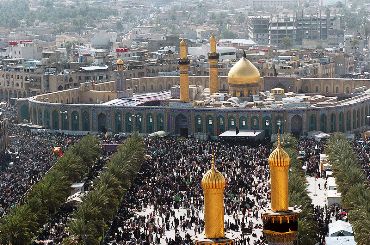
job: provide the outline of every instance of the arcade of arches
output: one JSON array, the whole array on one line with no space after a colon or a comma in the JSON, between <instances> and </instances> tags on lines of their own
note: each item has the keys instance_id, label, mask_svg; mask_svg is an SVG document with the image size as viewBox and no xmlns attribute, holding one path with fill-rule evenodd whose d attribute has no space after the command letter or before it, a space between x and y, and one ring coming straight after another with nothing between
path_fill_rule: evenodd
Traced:
<instances>
[{"instance_id":1,"label":"arcade of arches","mask_svg":"<svg viewBox=\"0 0 370 245\"><path fill-rule=\"evenodd\" d=\"M277 133L277 121L281 122L282 130L298 135L302 135L309 131L340 132L354 131L369 124L367 117L370 113L368 104L359 104L349 108L320 108L305 110L247 110L212 109L197 111L196 109L190 110L138 107L112 108L95 108L89 105L81 106L68 105L56 106L34 106L29 109L27 104L22 104L19 109L19 118L23 120L29 120L33 123L49 129L59 130L86 131L95 131L129 132L138 131L142 133L151 133L162 130L179 135L205 134L212 136L218 135L227 130L263 130L268 134Z\"/></svg>"}]
</instances>

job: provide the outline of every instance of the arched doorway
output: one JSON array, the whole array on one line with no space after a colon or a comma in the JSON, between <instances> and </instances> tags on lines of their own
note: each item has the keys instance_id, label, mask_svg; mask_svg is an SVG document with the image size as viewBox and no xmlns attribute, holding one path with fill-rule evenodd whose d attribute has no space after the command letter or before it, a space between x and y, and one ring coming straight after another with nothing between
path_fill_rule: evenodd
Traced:
<instances>
[{"instance_id":1,"label":"arched doorway","mask_svg":"<svg viewBox=\"0 0 370 245\"><path fill-rule=\"evenodd\" d=\"M126 115L125 124L126 128L126 132L128 133L132 132L132 127L133 123L132 121L132 117L131 113L127 113Z\"/></svg>"},{"instance_id":2,"label":"arched doorway","mask_svg":"<svg viewBox=\"0 0 370 245\"><path fill-rule=\"evenodd\" d=\"M336 126L336 114L334 113L332 113L330 117L331 117L330 122L330 132L334 132L337 131Z\"/></svg>"},{"instance_id":3,"label":"arched doorway","mask_svg":"<svg viewBox=\"0 0 370 245\"><path fill-rule=\"evenodd\" d=\"M53 129L55 130L59 129L59 115L58 111L54 110L52 113L52 119Z\"/></svg>"},{"instance_id":4,"label":"arched doorway","mask_svg":"<svg viewBox=\"0 0 370 245\"><path fill-rule=\"evenodd\" d=\"M247 117L243 116L242 115L239 119L239 129L242 130L246 130L248 126L247 125Z\"/></svg>"},{"instance_id":5,"label":"arched doorway","mask_svg":"<svg viewBox=\"0 0 370 245\"><path fill-rule=\"evenodd\" d=\"M231 130L236 129L236 122L235 117L231 116L229 117L228 118L228 130Z\"/></svg>"},{"instance_id":6,"label":"arched doorway","mask_svg":"<svg viewBox=\"0 0 370 245\"><path fill-rule=\"evenodd\" d=\"M114 122L115 128L115 132L121 132L122 130L122 116L120 112L118 111L116 112L115 113L115 124Z\"/></svg>"},{"instance_id":7,"label":"arched doorway","mask_svg":"<svg viewBox=\"0 0 370 245\"><path fill-rule=\"evenodd\" d=\"M255 130L259 130L259 120L258 116L253 116L251 119L251 129Z\"/></svg>"},{"instance_id":8,"label":"arched doorway","mask_svg":"<svg viewBox=\"0 0 370 245\"><path fill-rule=\"evenodd\" d=\"M175 121L175 133L183 137L187 137L188 135L188 127L189 129L188 121L187 117L182 114L180 114L176 116Z\"/></svg>"},{"instance_id":9,"label":"arched doorway","mask_svg":"<svg viewBox=\"0 0 370 245\"><path fill-rule=\"evenodd\" d=\"M73 111L71 115L72 119L71 117L72 122L71 123L72 129L73 131L77 131L81 130L79 128L79 113L77 111Z\"/></svg>"},{"instance_id":10,"label":"arched doorway","mask_svg":"<svg viewBox=\"0 0 370 245\"><path fill-rule=\"evenodd\" d=\"M297 135L298 136L302 134L303 130L303 121L301 116L299 115L294 115L291 119L291 131L293 135Z\"/></svg>"},{"instance_id":11,"label":"arched doorway","mask_svg":"<svg viewBox=\"0 0 370 245\"><path fill-rule=\"evenodd\" d=\"M104 113L100 113L98 116L98 130L99 132L103 132L103 133L107 132L106 123L107 119L105 114Z\"/></svg>"},{"instance_id":12,"label":"arched doorway","mask_svg":"<svg viewBox=\"0 0 370 245\"><path fill-rule=\"evenodd\" d=\"M157 114L157 131L163 131L164 129L164 118L162 114Z\"/></svg>"},{"instance_id":13,"label":"arched doorway","mask_svg":"<svg viewBox=\"0 0 370 245\"><path fill-rule=\"evenodd\" d=\"M146 129L146 133L152 133L154 130L154 124L153 117L151 113L148 113L146 117L146 123L147 127Z\"/></svg>"},{"instance_id":14,"label":"arched doorway","mask_svg":"<svg viewBox=\"0 0 370 245\"><path fill-rule=\"evenodd\" d=\"M315 125L317 125L317 121L316 116L317 115L313 114L310 116L309 123L309 131L313 131L317 130L317 126Z\"/></svg>"},{"instance_id":15,"label":"arched doorway","mask_svg":"<svg viewBox=\"0 0 370 245\"><path fill-rule=\"evenodd\" d=\"M45 109L44 112L44 127L48 129L50 128L50 113L48 109Z\"/></svg>"},{"instance_id":16,"label":"arched doorway","mask_svg":"<svg viewBox=\"0 0 370 245\"><path fill-rule=\"evenodd\" d=\"M217 132L217 136L218 135L224 132L225 130L225 120L223 116L219 116L218 119L218 126L216 128Z\"/></svg>"},{"instance_id":17,"label":"arched doorway","mask_svg":"<svg viewBox=\"0 0 370 245\"><path fill-rule=\"evenodd\" d=\"M344 114L345 113L341 112L339 114L339 124L338 122L339 126L339 131L341 132L345 132L344 123Z\"/></svg>"},{"instance_id":18,"label":"arched doorway","mask_svg":"<svg viewBox=\"0 0 370 245\"><path fill-rule=\"evenodd\" d=\"M325 132L327 132L327 116L324 114L323 113L320 117L320 131Z\"/></svg>"},{"instance_id":19,"label":"arched doorway","mask_svg":"<svg viewBox=\"0 0 370 245\"><path fill-rule=\"evenodd\" d=\"M29 121L29 110L28 105L24 104L23 104L20 109L20 113L21 119L22 121L26 120Z\"/></svg>"},{"instance_id":20,"label":"arched doorway","mask_svg":"<svg viewBox=\"0 0 370 245\"><path fill-rule=\"evenodd\" d=\"M351 131L351 111L348 111L346 114L346 129L347 131Z\"/></svg>"},{"instance_id":21,"label":"arched doorway","mask_svg":"<svg viewBox=\"0 0 370 245\"><path fill-rule=\"evenodd\" d=\"M265 136L268 137L270 137L272 129L271 124L272 124L271 122L271 118L269 116L265 116L264 118L263 116L263 122L262 127L265 132Z\"/></svg>"},{"instance_id":22,"label":"arched doorway","mask_svg":"<svg viewBox=\"0 0 370 245\"><path fill-rule=\"evenodd\" d=\"M90 116L88 111L83 111L82 114L82 125L83 131L90 131Z\"/></svg>"},{"instance_id":23,"label":"arched doorway","mask_svg":"<svg viewBox=\"0 0 370 245\"><path fill-rule=\"evenodd\" d=\"M203 130L203 121L201 116L199 115L198 114L195 118L195 129L196 133L201 133Z\"/></svg>"},{"instance_id":24,"label":"arched doorway","mask_svg":"<svg viewBox=\"0 0 370 245\"><path fill-rule=\"evenodd\" d=\"M214 121L212 116L210 115L208 115L206 120L207 128L206 127L207 131L207 135L208 134L212 136L214 135Z\"/></svg>"}]
</instances>

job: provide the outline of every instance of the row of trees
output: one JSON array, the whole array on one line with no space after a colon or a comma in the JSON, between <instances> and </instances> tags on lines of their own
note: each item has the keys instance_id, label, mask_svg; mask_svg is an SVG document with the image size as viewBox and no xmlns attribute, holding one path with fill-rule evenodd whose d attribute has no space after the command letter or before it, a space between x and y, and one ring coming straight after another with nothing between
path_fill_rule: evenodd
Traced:
<instances>
[{"instance_id":1,"label":"row of trees","mask_svg":"<svg viewBox=\"0 0 370 245\"><path fill-rule=\"evenodd\" d=\"M326 151L328 158L332 165L334 176L342 197L342 206L348 210L349 220L353 227L357 244L361 245L370 244L370 191L369 184L359 164L356 154L349 141L341 134L336 134L329 139L326 147Z\"/></svg>"},{"instance_id":2,"label":"row of trees","mask_svg":"<svg viewBox=\"0 0 370 245\"><path fill-rule=\"evenodd\" d=\"M77 181L81 181L89 172L94 163L99 156L101 150L97 138L90 136L86 136L77 143L70 147L47 174L43 178L41 181L34 185L32 189L26 197L24 203L13 208L10 212L0 223L0 244L17 244L19 245L29 244L42 226L55 214L70 194L70 188L71 184Z\"/></svg>"},{"instance_id":3,"label":"row of trees","mask_svg":"<svg viewBox=\"0 0 370 245\"><path fill-rule=\"evenodd\" d=\"M125 142L112 157L105 170L101 175L93 184L94 189L85 196L82 203L74 214L73 219L68 225L68 230L71 235L68 239L64 240L64 244L99 244L104 238L104 234L108 228L108 222L114 218L126 191L130 186L139 170L144 159L145 147L143 139L135 134L125 141Z\"/></svg>"},{"instance_id":4,"label":"row of trees","mask_svg":"<svg viewBox=\"0 0 370 245\"><path fill-rule=\"evenodd\" d=\"M302 165L298 158L298 150L297 148L298 142L296 138L289 134L284 134L282 138L282 144L285 150L289 155L291 159L291 165L289 175L289 202L290 206L296 206L300 207L301 211L299 218L298 244L308 245L309 244L315 244L319 242L319 236L318 238L319 231L318 224L315 218L314 213L314 209L311 198L308 196L307 187L307 183L306 178L302 169Z\"/></svg>"}]
</instances>

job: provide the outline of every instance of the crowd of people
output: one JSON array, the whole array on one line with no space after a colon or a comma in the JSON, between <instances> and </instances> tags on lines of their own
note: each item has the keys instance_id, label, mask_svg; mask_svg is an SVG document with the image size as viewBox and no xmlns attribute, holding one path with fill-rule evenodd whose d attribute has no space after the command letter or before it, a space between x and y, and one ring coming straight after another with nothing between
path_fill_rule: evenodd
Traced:
<instances>
[{"instance_id":1,"label":"crowd of people","mask_svg":"<svg viewBox=\"0 0 370 245\"><path fill-rule=\"evenodd\" d=\"M370 181L370 160L369 162L370 156L370 141L368 140L365 141L356 139L353 144L354 146L354 148L357 153L358 158L365 175L368 181Z\"/></svg>"},{"instance_id":2,"label":"crowd of people","mask_svg":"<svg viewBox=\"0 0 370 245\"><path fill-rule=\"evenodd\" d=\"M307 138L305 139L301 139L298 146L299 148L299 152L303 159L303 165L305 169L306 174L310 176L320 176L319 163L320 165L320 153L323 153L325 144L324 145L324 141L318 141L314 139Z\"/></svg>"},{"instance_id":3,"label":"crowd of people","mask_svg":"<svg viewBox=\"0 0 370 245\"><path fill-rule=\"evenodd\" d=\"M75 137L66 136L61 134L53 134L33 132L30 129L24 128L15 123L15 109L9 106L3 111L9 120L8 128L9 142L9 147L8 151L11 156L11 161L2 163L0 173L0 217L4 215L12 206L22 201L23 198L33 185L40 180L43 176L53 165L55 163L56 157L53 153L53 147L59 146L63 149L75 141Z\"/></svg>"},{"instance_id":4,"label":"crowd of people","mask_svg":"<svg viewBox=\"0 0 370 245\"><path fill-rule=\"evenodd\" d=\"M133 184L124 197L120 209L105 237L105 244L189 244L204 231L203 210L205 204L201 184L202 175L210 168L212 153L216 158L216 167L225 176L227 183L225 194L225 228L227 235L234 239L236 244L266 244L262 231L261 215L269 205L269 168L267 160L272 148L270 144L264 144L251 146L215 141L201 141L191 138L187 139L169 138L147 138L145 140L150 158L146 160ZM5 112L10 120L9 126L11 162L6 163L0 171L0 217L7 213L12 206L20 202L34 184L40 180L56 161L57 157L52 150L56 145L64 149L80 138L57 133L35 132L16 124L14 108L8 107ZM41 243L49 241L54 244L62 241L66 236L65 228L76 206L67 202L59 211L43 228L37 238ZM320 153L323 153L325 144L311 139L300 139L298 146L303 165L308 176L319 177ZM313 211L320 230L319 236L322 245L328 232L328 225L334 219L340 219L338 207L316 206ZM370 179L370 167L368 161L370 157L370 143L355 140L354 147L368 179ZM86 190L103 168L111 153L107 153L99 160L91 173L84 181ZM101 136L101 144L107 144L107 150L113 145L122 143L123 138L119 136Z\"/></svg>"},{"instance_id":5,"label":"crowd of people","mask_svg":"<svg viewBox=\"0 0 370 245\"><path fill-rule=\"evenodd\" d=\"M126 194L118 215L113 222L105 239L107 244L191 244L192 237L201 234L204 228L203 213L203 192L200 184L203 175L210 167L212 152L216 155L216 166L227 180L227 187L225 191L225 228L235 240L237 244L264 244L260 216L269 203L269 189L268 185L269 173L267 160L272 146L261 145L253 147L219 142L199 141L194 139L178 140L174 138L165 139L147 139L147 145L151 159L146 161L134 183Z\"/></svg>"},{"instance_id":6,"label":"crowd of people","mask_svg":"<svg viewBox=\"0 0 370 245\"><path fill-rule=\"evenodd\" d=\"M34 244L61 244L64 239L68 237L68 233L65 229L67 224L71 220L73 212L77 209L78 205L83 197L82 193L80 192L70 196L66 203L63 204L55 215L44 225L39 234ZM101 172L109 157L106 155L100 157L84 179L82 183L84 184L84 191L88 192L92 185L93 181Z\"/></svg>"}]
</instances>

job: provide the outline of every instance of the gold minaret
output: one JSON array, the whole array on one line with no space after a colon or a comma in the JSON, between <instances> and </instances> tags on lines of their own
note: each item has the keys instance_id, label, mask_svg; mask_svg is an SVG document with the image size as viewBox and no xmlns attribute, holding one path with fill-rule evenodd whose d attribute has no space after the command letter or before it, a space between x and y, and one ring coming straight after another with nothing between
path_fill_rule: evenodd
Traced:
<instances>
[{"instance_id":1,"label":"gold minaret","mask_svg":"<svg viewBox=\"0 0 370 245\"><path fill-rule=\"evenodd\" d=\"M288 177L290 162L290 158L286 151L282 148L280 140L280 129L277 136L277 147L270 155L268 161L270 167L271 187L271 209L262 215L264 227L263 231L269 244L277 244L281 245L288 244L293 244L297 240L298 220L299 211L289 207L288 181Z\"/></svg>"},{"instance_id":2,"label":"gold minaret","mask_svg":"<svg viewBox=\"0 0 370 245\"><path fill-rule=\"evenodd\" d=\"M180 70L180 101L184 102L188 102L189 100L189 74L188 76L189 66L190 62L187 56L187 45L183 38L180 43L180 58L178 64L179 62Z\"/></svg>"},{"instance_id":3,"label":"gold minaret","mask_svg":"<svg viewBox=\"0 0 370 245\"><path fill-rule=\"evenodd\" d=\"M277 147L270 155L268 161L270 167L271 187L271 207L272 211L284 211L288 210L288 174L290 162L290 158L288 154L284 150L281 146L280 137L278 133L277 140Z\"/></svg>"},{"instance_id":4,"label":"gold minaret","mask_svg":"<svg viewBox=\"0 0 370 245\"><path fill-rule=\"evenodd\" d=\"M224 224L224 192L226 185L226 181L222 173L217 170L215 166L215 158L213 154L211 164L211 169L206 172L202 179L201 183L204 195L204 216L205 228L204 235L195 238L195 244L198 245L212 244L225 245L230 245L235 244L233 240L225 237Z\"/></svg>"},{"instance_id":5,"label":"gold minaret","mask_svg":"<svg viewBox=\"0 0 370 245\"><path fill-rule=\"evenodd\" d=\"M219 92L219 88L218 71L218 66L219 54L217 53L216 46L216 40L214 35L212 34L210 38L210 53L208 54L209 66L209 75L210 73L209 80L210 94L216 93Z\"/></svg>"}]
</instances>

